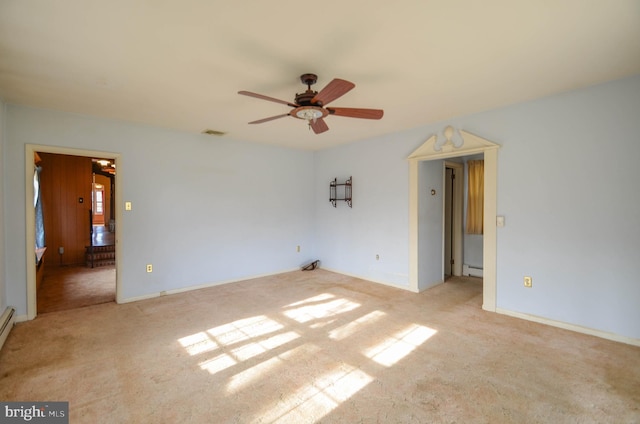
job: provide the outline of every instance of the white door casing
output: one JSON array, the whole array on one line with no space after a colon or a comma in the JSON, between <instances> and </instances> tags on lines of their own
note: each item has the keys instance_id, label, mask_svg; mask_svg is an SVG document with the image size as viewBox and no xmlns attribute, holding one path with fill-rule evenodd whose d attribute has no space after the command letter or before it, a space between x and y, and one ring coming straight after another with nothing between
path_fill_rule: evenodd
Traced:
<instances>
[{"instance_id":1,"label":"white door casing","mask_svg":"<svg viewBox=\"0 0 640 424\"><path fill-rule=\"evenodd\" d=\"M419 292L418 271L419 259L418 244L418 206L419 195L418 166L420 162L458 157L481 153L484 153L484 223L483 246L483 310L496 311L497 230L496 226L497 206L497 151L500 145L463 130L459 130L460 137L457 144L453 140L456 131L449 126L443 130L444 138L439 140L436 134L431 136L407 158L409 162L409 289L415 292Z\"/></svg>"},{"instance_id":2,"label":"white door casing","mask_svg":"<svg viewBox=\"0 0 640 424\"><path fill-rule=\"evenodd\" d=\"M96 157L113 159L117 169L121 169L120 165L121 155L116 153L53 146L25 144L25 177L26 209L25 213L26 223L26 251L27 305L27 319L32 321L37 315L37 302L36 269L34 261L35 219L35 211L33 205L34 192L33 179L34 152L42 152L77 156ZM118 235L116 235L115 245L116 265L116 303L122 303L121 281L120 280L121 248ZM122 222L122 211L118 207L121 203L121 178L117 175L115 179L115 222Z\"/></svg>"}]
</instances>

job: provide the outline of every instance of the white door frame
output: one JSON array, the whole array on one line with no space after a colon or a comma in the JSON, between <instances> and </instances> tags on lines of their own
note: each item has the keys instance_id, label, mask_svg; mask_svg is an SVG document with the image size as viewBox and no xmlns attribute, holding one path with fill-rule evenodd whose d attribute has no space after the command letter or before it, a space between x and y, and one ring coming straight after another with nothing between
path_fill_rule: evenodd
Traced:
<instances>
[{"instance_id":1,"label":"white door frame","mask_svg":"<svg viewBox=\"0 0 640 424\"><path fill-rule=\"evenodd\" d=\"M114 160L117 170L121 169L120 165L121 155L116 153L41 145L25 144L25 167L26 215L26 261L27 293L27 319L32 321L37 315L37 301L36 268L34 262L35 216L35 212L33 204L34 194L33 178L34 166L34 152L40 152L88 157L96 157ZM121 210L118 206L121 202L121 179L117 171L115 178L115 217L116 223L122 222ZM121 283L119 278L120 272L120 248L117 235L116 236L115 245L116 253L116 302L121 303Z\"/></svg>"},{"instance_id":2,"label":"white door frame","mask_svg":"<svg viewBox=\"0 0 640 424\"><path fill-rule=\"evenodd\" d=\"M433 135L408 157L409 163L409 289L415 292L419 292L418 272L419 259L418 244L418 225L419 185L418 170L419 162L465 156L473 154L484 153L484 223L483 246L483 309L496 312L497 246L496 217L497 213L497 150L500 145L462 130L458 131L463 142L456 144L452 141L451 135L455 135L453 128L447 127L444 131L446 139L444 143L439 142L437 136Z\"/></svg>"}]
</instances>

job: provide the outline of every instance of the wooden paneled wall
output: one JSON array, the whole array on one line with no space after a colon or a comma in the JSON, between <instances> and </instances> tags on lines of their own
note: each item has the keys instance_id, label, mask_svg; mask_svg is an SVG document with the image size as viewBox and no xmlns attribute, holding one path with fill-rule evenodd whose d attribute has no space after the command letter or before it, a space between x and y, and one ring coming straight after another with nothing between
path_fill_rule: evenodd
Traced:
<instances>
[{"instance_id":1,"label":"wooden paneled wall","mask_svg":"<svg viewBox=\"0 0 640 424\"><path fill-rule=\"evenodd\" d=\"M92 158L75 156L45 153L39 153L42 160L39 164L42 168L40 179L45 229L46 253L47 266L59 266L85 263L85 248L90 242L89 214L91 209L92 181ZM59 254L59 247L64 247L64 254Z\"/></svg>"}]
</instances>

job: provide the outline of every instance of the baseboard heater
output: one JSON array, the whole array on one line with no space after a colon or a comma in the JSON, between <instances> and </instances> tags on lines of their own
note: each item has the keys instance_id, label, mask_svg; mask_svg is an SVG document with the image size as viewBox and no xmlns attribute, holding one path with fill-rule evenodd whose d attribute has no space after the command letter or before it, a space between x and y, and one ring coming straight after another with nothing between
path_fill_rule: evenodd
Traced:
<instances>
[{"instance_id":1,"label":"baseboard heater","mask_svg":"<svg viewBox=\"0 0 640 424\"><path fill-rule=\"evenodd\" d=\"M15 320L15 309L11 307L7 307L2 316L0 320L0 349L3 345L14 324Z\"/></svg>"},{"instance_id":2,"label":"baseboard heater","mask_svg":"<svg viewBox=\"0 0 640 424\"><path fill-rule=\"evenodd\" d=\"M466 264L463 264L463 274L464 276L483 277L483 270L482 268Z\"/></svg>"}]
</instances>

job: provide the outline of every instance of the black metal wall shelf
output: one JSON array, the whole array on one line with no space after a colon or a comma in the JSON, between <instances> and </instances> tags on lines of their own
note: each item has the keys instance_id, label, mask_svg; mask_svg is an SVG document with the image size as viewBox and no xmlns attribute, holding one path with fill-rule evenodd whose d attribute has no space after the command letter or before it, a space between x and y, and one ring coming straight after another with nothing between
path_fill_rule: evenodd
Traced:
<instances>
[{"instance_id":1,"label":"black metal wall shelf","mask_svg":"<svg viewBox=\"0 0 640 424\"><path fill-rule=\"evenodd\" d=\"M352 176L343 183L338 183L336 178L330 182L330 201L334 207L337 207L337 201L346 201L349 207L352 207ZM343 196L338 197L339 193Z\"/></svg>"}]
</instances>

